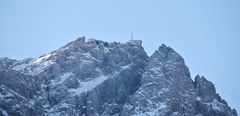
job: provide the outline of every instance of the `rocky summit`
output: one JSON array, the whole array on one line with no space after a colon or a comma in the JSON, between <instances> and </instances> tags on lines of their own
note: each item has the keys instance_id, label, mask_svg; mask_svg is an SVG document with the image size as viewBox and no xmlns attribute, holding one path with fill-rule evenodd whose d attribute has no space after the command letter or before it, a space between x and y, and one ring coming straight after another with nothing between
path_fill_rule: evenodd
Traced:
<instances>
[{"instance_id":1,"label":"rocky summit","mask_svg":"<svg viewBox=\"0 0 240 116\"><path fill-rule=\"evenodd\" d=\"M216 92L214 84L209 81L205 78L198 75L192 81L188 67L185 65L184 60L180 55L171 48L163 44L159 48L153 55L148 56L142 46L142 41L138 40L131 40L125 43L113 42L105 42L100 40L90 39L85 42L85 37L81 37L56 50L36 58L29 58L22 60L17 60L6 58L0 58L0 115L3 116L237 116L236 110L230 108L225 100L220 97Z\"/></svg>"}]
</instances>

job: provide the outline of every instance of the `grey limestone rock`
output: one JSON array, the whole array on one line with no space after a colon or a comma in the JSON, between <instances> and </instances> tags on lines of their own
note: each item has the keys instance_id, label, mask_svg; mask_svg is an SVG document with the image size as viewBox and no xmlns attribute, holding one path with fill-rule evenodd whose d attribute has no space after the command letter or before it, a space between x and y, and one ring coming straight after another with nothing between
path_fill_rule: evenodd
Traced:
<instances>
[{"instance_id":1,"label":"grey limestone rock","mask_svg":"<svg viewBox=\"0 0 240 116\"><path fill-rule=\"evenodd\" d=\"M156 50L154 54L149 57L142 46L142 40L131 40L125 43L113 42L106 42L99 40L89 39L85 42L85 37L81 37L56 50L36 58L30 58L22 60L16 60L5 58L0 58L0 115L32 116L85 116L127 116L131 115L150 116L161 116L163 115L176 116L190 115L207 116L211 115L216 116L237 116L236 110L230 108L225 100L222 99L216 92L214 85L203 77L197 76L194 81L190 78L190 73L181 56L171 48L163 44Z\"/></svg>"}]
</instances>

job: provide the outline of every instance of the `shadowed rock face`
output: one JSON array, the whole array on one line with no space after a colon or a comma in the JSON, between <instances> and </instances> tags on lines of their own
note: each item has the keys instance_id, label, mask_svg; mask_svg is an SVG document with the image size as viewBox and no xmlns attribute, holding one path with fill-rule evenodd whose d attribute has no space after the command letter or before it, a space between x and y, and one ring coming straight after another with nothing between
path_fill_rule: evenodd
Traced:
<instances>
[{"instance_id":1,"label":"shadowed rock face","mask_svg":"<svg viewBox=\"0 0 240 116\"><path fill-rule=\"evenodd\" d=\"M195 81L191 79L189 71L182 57L171 48L163 44L159 48L152 56L148 57L142 46L142 41L138 40L132 40L126 43L110 42L111 43L93 39L86 41L84 36L54 51L36 58L30 58L19 61L6 58L0 58L0 115L13 115L28 116L37 115L41 116L60 115L67 115L76 116L81 115L96 116L101 115L106 116L113 115L117 116L140 115L192 115L207 116L212 115L219 116L237 116L236 111L231 109L227 104L216 92L214 85L203 77L196 76Z\"/></svg>"}]
</instances>

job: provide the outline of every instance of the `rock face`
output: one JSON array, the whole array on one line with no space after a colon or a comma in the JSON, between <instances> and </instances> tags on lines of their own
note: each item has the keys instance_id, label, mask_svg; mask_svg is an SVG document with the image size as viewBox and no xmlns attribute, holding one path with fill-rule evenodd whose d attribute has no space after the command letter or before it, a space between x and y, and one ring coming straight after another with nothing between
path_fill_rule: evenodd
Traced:
<instances>
[{"instance_id":1,"label":"rock face","mask_svg":"<svg viewBox=\"0 0 240 116\"><path fill-rule=\"evenodd\" d=\"M0 115L3 116L53 116L63 115L72 116L100 116L98 115L107 116L111 115L118 116L127 116L131 115L156 116L168 115L177 116L181 115L216 116L237 116L236 111L230 108L225 100L222 99L216 92L214 85L203 77L197 76L194 81L191 79L189 71L182 57L171 48L163 44L159 48L152 56L148 57L142 46L142 41L138 40L132 40L126 43L111 42L111 43L93 39L86 41L84 36L54 51L36 58L30 58L19 61L7 58L0 58Z\"/></svg>"}]
</instances>

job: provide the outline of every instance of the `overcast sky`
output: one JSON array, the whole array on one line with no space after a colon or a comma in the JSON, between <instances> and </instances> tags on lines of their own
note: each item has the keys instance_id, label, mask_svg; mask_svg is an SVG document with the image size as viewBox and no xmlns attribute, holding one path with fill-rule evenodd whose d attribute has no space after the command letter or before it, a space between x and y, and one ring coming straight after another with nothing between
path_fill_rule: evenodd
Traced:
<instances>
[{"instance_id":1,"label":"overcast sky","mask_svg":"<svg viewBox=\"0 0 240 116\"><path fill-rule=\"evenodd\" d=\"M36 57L54 50L79 37L84 36L88 38L94 38L110 42L115 41L125 42L129 40L133 29L134 34L134 39L139 39L143 40L143 45L148 54L151 55L163 43L173 48L184 57L186 63L190 70L192 76L199 74L205 77L214 83L221 96L234 108L240 113L240 76L239 78L240 66L240 4L240 0L122 0L120 1L112 0L36 0L0 0L0 57L8 57L16 59L23 59L29 57Z\"/></svg>"}]
</instances>

